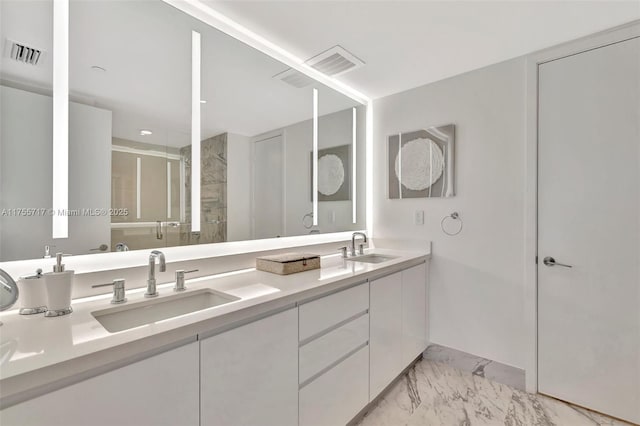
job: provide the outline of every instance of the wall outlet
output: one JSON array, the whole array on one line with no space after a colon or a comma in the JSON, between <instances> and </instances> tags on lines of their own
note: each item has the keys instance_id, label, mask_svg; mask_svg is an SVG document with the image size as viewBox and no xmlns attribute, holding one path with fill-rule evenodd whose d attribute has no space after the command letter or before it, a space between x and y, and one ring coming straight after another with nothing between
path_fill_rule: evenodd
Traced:
<instances>
[{"instance_id":1,"label":"wall outlet","mask_svg":"<svg viewBox=\"0 0 640 426\"><path fill-rule=\"evenodd\" d=\"M334 210L331 210L329 213L329 222L332 224L334 224L336 220L336 215Z\"/></svg>"},{"instance_id":2,"label":"wall outlet","mask_svg":"<svg viewBox=\"0 0 640 426\"><path fill-rule=\"evenodd\" d=\"M424 211L422 210L416 210L414 214L414 224L417 225L424 225Z\"/></svg>"}]
</instances>

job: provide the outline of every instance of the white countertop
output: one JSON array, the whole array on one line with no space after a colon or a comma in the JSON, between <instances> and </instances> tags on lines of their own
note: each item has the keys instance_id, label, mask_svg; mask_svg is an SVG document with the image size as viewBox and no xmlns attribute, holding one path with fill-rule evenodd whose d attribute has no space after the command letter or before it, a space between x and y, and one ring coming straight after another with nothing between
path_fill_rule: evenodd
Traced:
<instances>
[{"instance_id":1,"label":"white countertop","mask_svg":"<svg viewBox=\"0 0 640 426\"><path fill-rule=\"evenodd\" d=\"M209 335L215 332L296 304L362 281L424 262L431 253L376 249L366 253L386 254L397 258L378 264L347 261L336 255L322 257L320 269L282 276L251 269L187 280L187 292L208 289L219 291L238 297L237 301L111 334L93 317L92 312L116 306L110 304L111 293L76 300L72 302L73 314L47 319L43 315L19 316L17 309L0 314L0 320L4 323L0 328L0 408L34 396L33 392L43 393L46 389L64 386L73 378L77 381L96 373L96 369L115 368L119 363L128 362L168 346L196 340L199 334ZM144 289L127 291L128 302L124 306L148 302L143 296ZM155 300L173 296L172 284L158 285L159 296Z\"/></svg>"}]
</instances>

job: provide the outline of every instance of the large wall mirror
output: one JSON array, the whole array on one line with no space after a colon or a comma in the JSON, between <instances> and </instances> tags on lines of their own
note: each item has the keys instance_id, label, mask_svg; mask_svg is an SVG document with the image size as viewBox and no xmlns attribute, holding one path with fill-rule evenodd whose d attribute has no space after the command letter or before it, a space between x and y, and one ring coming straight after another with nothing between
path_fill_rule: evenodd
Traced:
<instances>
[{"instance_id":1,"label":"large wall mirror","mask_svg":"<svg viewBox=\"0 0 640 426\"><path fill-rule=\"evenodd\" d=\"M53 143L53 1L0 1L1 33L0 104L0 261L33 259L61 252L79 255L365 229L365 106L161 1L69 1L69 35L68 238L52 238L52 205ZM199 169L199 204L192 199L195 190L192 176Z\"/></svg>"}]
</instances>

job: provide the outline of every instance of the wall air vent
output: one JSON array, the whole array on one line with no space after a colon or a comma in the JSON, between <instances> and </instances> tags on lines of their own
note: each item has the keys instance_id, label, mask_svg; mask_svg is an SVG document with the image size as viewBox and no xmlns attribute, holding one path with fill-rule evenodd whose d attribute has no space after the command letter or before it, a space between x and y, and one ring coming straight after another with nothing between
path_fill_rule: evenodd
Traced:
<instances>
[{"instance_id":1,"label":"wall air vent","mask_svg":"<svg viewBox=\"0 0 640 426\"><path fill-rule=\"evenodd\" d=\"M364 65L364 62L340 46L337 45L313 57L306 61L306 64L329 76L336 76L351 71Z\"/></svg>"},{"instance_id":2,"label":"wall air vent","mask_svg":"<svg viewBox=\"0 0 640 426\"><path fill-rule=\"evenodd\" d=\"M36 66L42 58L44 54L43 50L22 43L7 39L5 45L5 49L7 56L14 60L19 62Z\"/></svg>"},{"instance_id":3,"label":"wall air vent","mask_svg":"<svg viewBox=\"0 0 640 426\"><path fill-rule=\"evenodd\" d=\"M308 76L294 69L290 68L274 76L275 79L279 79L288 84L297 88L302 88L311 84L315 81Z\"/></svg>"}]
</instances>

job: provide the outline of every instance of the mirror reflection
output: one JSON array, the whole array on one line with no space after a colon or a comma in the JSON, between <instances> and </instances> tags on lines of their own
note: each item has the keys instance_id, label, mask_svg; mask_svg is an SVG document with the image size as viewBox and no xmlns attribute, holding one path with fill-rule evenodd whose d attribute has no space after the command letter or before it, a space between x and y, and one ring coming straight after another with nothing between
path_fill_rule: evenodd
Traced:
<instances>
[{"instance_id":1,"label":"mirror reflection","mask_svg":"<svg viewBox=\"0 0 640 426\"><path fill-rule=\"evenodd\" d=\"M2 110L1 173L0 261L43 257L58 251L75 254L84 254L312 234L364 228L364 143L366 107L161 1L71 1L69 13L69 211L69 239L51 239L52 109L52 0L37 1L1 1L2 40L5 45L0 69ZM200 228L196 233L192 222L193 123L192 98L192 32L200 33L200 139ZM313 89L318 90L318 216L314 225L312 196L313 156ZM36 61L6 54L11 43L40 52Z\"/></svg>"}]
</instances>

